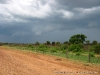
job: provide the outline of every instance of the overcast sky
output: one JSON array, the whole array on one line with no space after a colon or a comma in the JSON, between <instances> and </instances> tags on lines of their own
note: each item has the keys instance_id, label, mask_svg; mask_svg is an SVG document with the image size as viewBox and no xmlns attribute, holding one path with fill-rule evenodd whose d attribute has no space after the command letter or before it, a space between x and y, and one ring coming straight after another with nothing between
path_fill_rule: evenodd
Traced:
<instances>
[{"instance_id":1,"label":"overcast sky","mask_svg":"<svg viewBox=\"0 0 100 75\"><path fill-rule=\"evenodd\" d=\"M72 35L77 34L81 34L81 33L87 36L87 39L85 40L91 40L89 41L98 40L96 41L100 42L100 0L0 0L0 42L6 42L25 43L34 43L37 41L43 43L47 41L58 41L63 43L65 41L69 41L69 39Z\"/></svg>"}]
</instances>

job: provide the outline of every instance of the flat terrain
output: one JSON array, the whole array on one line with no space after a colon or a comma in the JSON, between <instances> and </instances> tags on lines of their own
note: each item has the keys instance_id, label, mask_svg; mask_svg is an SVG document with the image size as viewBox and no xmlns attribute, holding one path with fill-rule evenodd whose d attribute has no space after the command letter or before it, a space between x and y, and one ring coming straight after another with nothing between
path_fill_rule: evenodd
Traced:
<instances>
[{"instance_id":1,"label":"flat terrain","mask_svg":"<svg viewBox=\"0 0 100 75\"><path fill-rule=\"evenodd\" d=\"M0 75L100 75L100 66L98 65L99 66L95 65L88 65L72 61L70 61L70 60L57 57L53 56L46 55L40 54L35 53L31 52L16 50L15 50L1 46L0 49Z\"/></svg>"}]
</instances>

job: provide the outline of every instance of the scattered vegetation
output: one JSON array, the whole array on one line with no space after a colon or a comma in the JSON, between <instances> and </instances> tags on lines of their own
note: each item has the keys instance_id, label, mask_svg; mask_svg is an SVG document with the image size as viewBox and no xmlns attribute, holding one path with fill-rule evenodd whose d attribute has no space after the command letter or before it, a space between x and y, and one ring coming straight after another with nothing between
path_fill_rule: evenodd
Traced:
<instances>
[{"instance_id":1,"label":"scattered vegetation","mask_svg":"<svg viewBox=\"0 0 100 75\"><path fill-rule=\"evenodd\" d=\"M68 41L63 42L65 43L56 42L52 41L54 42L46 41L46 43L42 43L42 44L37 41L36 42L35 44L31 44L27 43L28 44L20 43L0 43L0 46L4 45L16 48L23 50L29 50L35 52L42 53L59 56L67 58L66 57L69 59L81 61L95 63L100 63L100 43L96 42L98 41L93 41L91 44L89 40L85 41L85 40L87 37L85 35L81 34L78 34L71 36L68 43Z\"/></svg>"}]
</instances>

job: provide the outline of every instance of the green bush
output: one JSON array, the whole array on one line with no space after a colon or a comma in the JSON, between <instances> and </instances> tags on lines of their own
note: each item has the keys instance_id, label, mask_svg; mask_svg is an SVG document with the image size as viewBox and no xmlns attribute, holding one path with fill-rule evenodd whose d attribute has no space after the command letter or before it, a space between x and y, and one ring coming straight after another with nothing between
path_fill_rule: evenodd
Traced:
<instances>
[{"instance_id":1,"label":"green bush","mask_svg":"<svg viewBox=\"0 0 100 75\"><path fill-rule=\"evenodd\" d=\"M58 51L54 49L50 51L53 53Z\"/></svg>"},{"instance_id":2,"label":"green bush","mask_svg":"<svg viewBox=\"0 0 100 75\"><path fill-rule=\"evenodd\" d=\"M94 51L94 47L92 46L90 46L89 49L89 51L93 52Z\"/></svg>"},{"instance_id":3,"label":"green bush","mask_svg":"<svg viewBox=\"0 0 100 75\"><path fill-rule=\"evenodd\" d=\"M77 52L81 52L82 49L81 48L78 44L72 44L68 47L69 51Z\"/></svg>"},{"instance_id":4,"label":"green bush","mask_svg":"<svg viewBox=\"0 0 100 75\"><path fill-rule=\"evenodd\" d=\"M27 47L29 48L33 48L35 47L31 44L28 44Z\"/></svg>"},{"instance_id":5,"label":"green bush","mask_svg":"<svg viewBox=\"0 0 100 75\"><path fill-rule=\"evenodd\" d=\"M83 49L84 45L83 43L79 43L78 45L81 49L82 47Z\"/></svg>"},{"instance_id":6,"label":"green bush","mask_svg":"<svg viewBox=\"0 0 100 75\"><path fill-rule=\"evenodd\" d=\"M95 53L94 52L90 52L90 56L93 57L95 57Z\"/></svg>"},{"instance_id":7,"label":"green bush","mask_svg":"<svg viewBox=\"0 0 100 75\"><path fill-rule=\"evenodd\" d=\"M76 56L80 56L81 54L82 53L78 52L77 51Z\"/></svg>"},{"instance_id":8,"label":"green bush","mask_svg":"<svg viewBox=\"0 0 100 75\"><path fill-rule=\"evenodd\" d=\"M47 52L45 51L47 51L47 46L43 44L39 45L39 51Z\"/></svg>"},{"instance_id":9,"label":"green bush","mask_svg":"<svg viewBox=\"0 0 100 75\"><path fill-rule=\"evenodd\" d=\"M100 53L100 44L96 45L94 47L94 52L98 54Z\"/></svg>"},{"instance_id":10,"label":"green bush","mask_svg":"<svg viewBox=\"0 0 100 75\"><path fill-rule=\"evenodd\" d=\"M61 50L66 50L68 47L65 45L61 45Z\"/></svg>"},{"instance_id":11,"label":"green bush","mask_svg":"<svg viewBox=\"0 0 100 75\"><path fill-rule=\"evenodd\" d=\"M60 45L59 48L57 45L54 49L58 51L62 51L63 50Z\"/></svg>"},{"instance_id":12,"label":"green bush","mask_svg":"<svg viewBox=\"0 0 100 75\"><path fill-rule=\"evenodd\" d=\"M68 51L66 50L62 50L62 54L63 52L64 54Z\"/></svg>"},{"instance_id":13,"label":"green bush","mask_svg":"<svg viewBox=\"0 0 100 75\"><path fill-rule=\"evenodd\" d=\"M61 43L60 42L56 42L57 47L58 46L61 46Z\"/></svg>"}]
</instances>

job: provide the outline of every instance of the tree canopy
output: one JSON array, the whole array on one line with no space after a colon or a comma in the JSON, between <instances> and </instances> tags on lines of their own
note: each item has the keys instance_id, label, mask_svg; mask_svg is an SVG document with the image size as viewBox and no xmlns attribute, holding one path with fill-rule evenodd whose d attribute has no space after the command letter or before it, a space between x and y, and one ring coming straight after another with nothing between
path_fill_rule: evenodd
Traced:
<instances>
[{"instance_id":1,"label":"tree canopy","mask_svg":"<svg viewBox=\"0 0 100 75\"><path fill-rule=\"evenodd\" d=\"M85 39L86 38L88 38L83 34L77 34L72 36L71 36L69 40L69 41L71 44L75 44L84 43Z\"/></svg>"}]
</instances>

